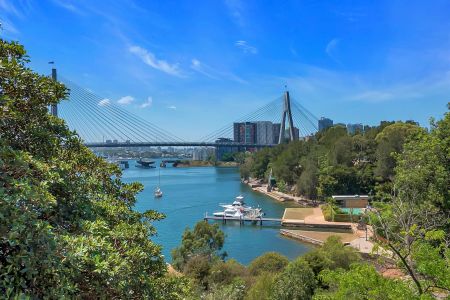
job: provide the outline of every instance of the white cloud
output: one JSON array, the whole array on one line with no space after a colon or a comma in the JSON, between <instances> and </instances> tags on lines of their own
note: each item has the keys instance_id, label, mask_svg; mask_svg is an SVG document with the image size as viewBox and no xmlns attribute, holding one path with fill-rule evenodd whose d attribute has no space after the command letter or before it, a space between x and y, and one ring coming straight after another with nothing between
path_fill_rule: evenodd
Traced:
<instances>
[{"instance_id":1,"label":"white cloud","mask_svg":"<svg viewBox=\"0 0 450 300\"><path fill-rule=\"evenodd\" d=\"M380 102L392 99L394 96L391 92L372 90L368 91L365 91L356 95L350 98L353 100L358 100L370 102Z\"/></svg>"},{"instance_id":2,"label":"white cloud","mask_svg":"<svg viewBox=\"0 0 450 300\"><path fill-rule=\"evenodd\" d=\"M375 104L380 103L418 101L423 99L425 101L438 101L445 98L450 92L450 70L447 73L437 72L433 74L429 74L418 80L413 78L400 80L393 77L389 82L381 81L377 78L381 75L363 75L350 72L338 72L307 65L301 65L304 72L303 76L289 77L276 77L275 80L287 82L288 86L293 90L293 95L300 94L302 99L307 102L325 104L328 99L337 105L349 105L345 103L362 103Z\"/></svg>"},{"instance_id":3,"label":"white cloud","mask_svg":"<svg viewBox=\"0 0 450 300\"><path fill-rule=\"evenodd\" d=\"M18 9L14 6L11 1L5 0L0 0L0 10L8 14L17 16L21 16L21 14Z\"/></svg>"},{"instance_id":4,"label":"white cloud","mask_svg":"<svg viewBox=\"0 0 450 300\"><path fill-rule=\"evenodd\" d=\"M255 47L248 44L247 41L241 40L235 42L235 46L239 48L245 53L256 54L258 53L258 49Z\"/></svg>"},{"instance_id":5,"label":"white cloud","mask_svg":"<svg viewBox=\"0 0 450 300\"><path fill-rule=\"evenodd\" d=\"M239 0L225 0L225 4L231 16L233 21L240 27L244 27L245 23L244 16L243 18L244 9L243 2Z\"/></svg>"},{"instance_id":6,"label":"white cloud","mask_svg":"<svg viewBox=\"0 0 450 300\"><path fill-rule=\"evenodd\" d=\"M171 105L167 107L168 109L175 110L177 109L177 107L173 105Z\"/></svg>"},{"instance_id":7,"label":"white cloud","mask_svg":"<svg viewBox=\"0 0 450 300\"><path fill-rule=\"evenodd\" d=\"M212 73L216 72L213 69L206 65L202 63L197 59L196 60L195 58L191 60L191 65L190 67L194 70L212 79L218 79L218 77L212 74Z\"/></svg>"},{"instance_id":8,"label":"white cloud","mask_svg":"<svg viewBox=\"0 0 450 300\"><path fill-rule=\"evenodd\" d=\"M52 0L55 4L65 9L77 14L84 15L84 12L79 8L73 4L73 1L61 0Z\"/></svg>"},{"instance_id":9,"label":"white cloud","mask_svg":"<svg viewBox=\"0 0 450 300\"><path fill-rule=\"evenodd\" d=\"M149 107L151 106L153 102L152 97L148 97L146 101L139 106L140 108L144 108Z\"/></svg>"},{"instance_id":10,"label":"white cloud","mask_svg":"<svg viewBox=\"0 0 450 300\"><path fill-rule=\"evenodd\" d=\"M0 28L4 30L7 33L14 34L12 35L17 35L19 32L15 26L14 27L13 23L5 18L4 19L0 19Z\"/></svg>"},{"instance_id":11,"label":"white cloud","mask_svg":"<svg viewBox=\"0 0 450 300\"><path fill-rule=\"evenodd\" d=\"M195 71L212 79L219 80L230 80L235 81L241 83L247 83L246 81L234 74L230 72L222 71L217 70L208 65L203 63L197 59L195 58L191 60L191 66L189 67Z\"/></svg>"},{"instance_id":12,"label":"white cloud","mask_svg":"<svg viewBox=\"0 0 450 300\"><path fill-rule=\"evenodd\" d=\"M129 52L135 55L140 58L143 62L153 68L174 76L183 77L180 70L178 64L171 64L163 60L157 59L154 54L150 52L145 49L138 46L129 46Z\"/></svg>"},{"instance_id":13,"label":"white cloud","mask_svg":"<svg viewBox=\"0 0 450 300\"><path fill-rule=\"evenodd\" d=\"M335 56L335 52L339 44L340 40L337 38L332 38L334 39L330 40L325 49L325 51L329 57L333 59L336 62L340 63L339 60L337 60Z\"/></svg>"},{"instance_id":14,"label":"white cloud","mask_svg":"<svg viewBox=\"0 0 450 300\"><path fill-rule=\"evenodd\" d=\"M133 102L134 100L135 99L131 96L125 96L121 98L116 102L123 105L127 105Z\"/></svg>"},{"instance_id":15,"label":"white cloud","mask_svg":"<svg viewBox=\"0 0 450 300\"><path fill-rule=\"evenodd\" d=\"M110 105L111 101L109 99L105 98L98 102L98 105L103 107L109 105Z\"/></svg>"},{"instance_id":16,"label":"white cloud","mask_svg":"<svg viewBox=\"0 0 450 300\"><path fill-rule=\"evenodd\" d=\"M26 6L28 6L27 2L14 3L14 1L0 0L0 30L3 30L5 34L9 34L15 36L19 34L19 30L17 28L11 20L12 19L23 19L27 11Z\"/></svg>"}]
</instances>

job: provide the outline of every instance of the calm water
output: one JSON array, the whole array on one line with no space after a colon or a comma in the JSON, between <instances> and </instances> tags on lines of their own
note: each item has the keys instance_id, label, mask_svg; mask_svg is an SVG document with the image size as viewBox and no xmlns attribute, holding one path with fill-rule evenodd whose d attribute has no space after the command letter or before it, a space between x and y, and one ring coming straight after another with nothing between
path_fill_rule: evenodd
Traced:
<instances>
[{"instance_id":1,"label":"calm water","mask_svg":"<svg viewBox=\"0 0 450 300\"><path fill-rule=\"evenodd\" d=\"M254 192L247 186L240 182L238 168L230 168L199 167L195 168L174 168L170 167L161 169L161 188L164 194L163 198L155 199L153 195L154 189L158 183L158 169L143 169L135 167L135 162L131 162L130 168L123 171L123 178L125 182L138 181L145 186L144 191L139 194L136 209L141 211L153 209L163 213L167 216L164 220L154 223L159 235L152 239L163 246L163 253L168 261L172 260L169 252L180 244L183 231L187 227L192 227L203 218L205 212L211 213L220 210L219 203L231 203L238 194L244 195L247 205L262 207L267 216L281 218L284 210L288 205L280 203L264 195ZM277 251L292 259L310 250L312 246L283 237L279 233L279 227L264 227L248 224L240 227L239 222L228 222L225 226L218 222L226 236L224 249L230 257L246 264L256 257L268 251Z\"/></svg>"}]
</instances>

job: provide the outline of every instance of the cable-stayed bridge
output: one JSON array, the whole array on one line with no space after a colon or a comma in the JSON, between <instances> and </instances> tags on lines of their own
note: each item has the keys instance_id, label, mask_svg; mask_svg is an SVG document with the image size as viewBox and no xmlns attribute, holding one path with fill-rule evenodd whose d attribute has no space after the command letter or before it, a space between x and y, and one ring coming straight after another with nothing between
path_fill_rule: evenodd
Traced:
<instances>
[{"instance_id":1,"label":"cable-stayed bridge","mask_svg":"<svg viewBox=\"0 0 450 300\"><path fill-rule=\"evenodd\" d=\"M254 148L270 147L279 144L300 139L313 134L317 131L317 118L297 101L291 98L288 91L278 98L222 127L195 141L187 141L148 121L132 113L115 103L90 91L63 77L59 77L59 81L66 85L70 92L68 98L56 107L51 107L51 113L64 119L67 123L69 128L76 131L88 147L140 147L163 146L213 146L217 148L234 148L238 151ZM56 69L52 75L56 80Z\"/></svg>"}]
</instances>

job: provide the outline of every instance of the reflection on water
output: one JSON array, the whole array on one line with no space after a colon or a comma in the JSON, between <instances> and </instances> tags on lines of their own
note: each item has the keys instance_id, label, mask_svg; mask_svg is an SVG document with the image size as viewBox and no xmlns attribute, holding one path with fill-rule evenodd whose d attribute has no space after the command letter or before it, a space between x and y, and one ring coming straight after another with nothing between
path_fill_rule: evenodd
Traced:
<instances>
[{"instance_id":1,"label":"reflection on water","mask_svg":"<svg viewBox=\"0 0 450 300\"><path fill-rule=\"evenodd\" d=\"M220 209L219 203L231 203L238 194L244 195L247 205L262 207L267 216L281 218L284 210L289 204L280 203L259 193L254 192L247 186L240 182L238 168L230 168L199 167L193 168L161 168L161 189L165 195L161 198L155 199L152 192L158 183L158 169L143 169L134 167L135 163L131 161L130 169L126 169L122 175L125 182L137 181L141 182L145 188L138 196L136 209L140 211L154 209L167 215L165 219L155 223L159 235L152 239L163 246L163 253L170 262L170 250L179 245L183 231L187 227L192 227L197 222L203 219L205 212L211 213ZM226 235L225 245L224 249L230 257L246 264L256 257L267 251L277 251L292 259L312 249L309 245L285 238L279 235L279 227L253 225L248 223L242 226L237 222L229 222L225 225L219 224ZM159 159L155 164L159 166Z\"/></svg>"}]
</instances>

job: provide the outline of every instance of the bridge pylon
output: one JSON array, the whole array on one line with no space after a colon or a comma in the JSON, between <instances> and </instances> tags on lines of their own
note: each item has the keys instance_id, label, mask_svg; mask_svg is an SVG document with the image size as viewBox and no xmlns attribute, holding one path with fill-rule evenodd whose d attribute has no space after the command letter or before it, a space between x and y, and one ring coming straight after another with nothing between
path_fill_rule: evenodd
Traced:
<instances>
[{"instance_id":1,"label":"bridge pylon","mask_svg":"<svg viewBox=\"0 0 450 300\"><path fill-rule=\"evenodd\" d=\"M287 118L289 125L289 141L293 141L297 138L294 134L294 127L291 109L289 91L286 91L284 97L284 108L282 114L282 122L281 122L279 138L278 144L283 144L286 140L285 136L286 128L286 118Z\"/></svg>"},{"instance_id":2,"label":"bridge pylon","mask_svg":"<svg viewBox=\"0 0 450 300\"><path fill-rule=\"evenodd\" d=\"M58 109L57 104L51 104L50 109L50 114L57 117L58 115ZM57 81L57 72L56 68L52 68L52 79L55 81Z\"/></svg>"}]
</instances>

